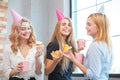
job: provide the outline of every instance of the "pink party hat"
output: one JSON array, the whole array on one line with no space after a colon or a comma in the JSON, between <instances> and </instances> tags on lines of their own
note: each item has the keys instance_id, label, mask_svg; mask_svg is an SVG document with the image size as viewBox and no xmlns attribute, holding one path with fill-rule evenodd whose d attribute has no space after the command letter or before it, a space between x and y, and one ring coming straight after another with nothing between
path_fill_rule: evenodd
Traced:
<instances>
[{"instance_id":1,"label":"pink party hat","mask_svg":"<svg viewBox=\"0 0 120 80\"><path fill-rule=\"evenodd\" d=\"M65 18L65 17L62 12L59 11L59 9L56 9L56 13L58 20L59 21Z\"/></svg>"},{"instance_id":2,"label":"pink party hat","mask_svg":"<svg viewBox=\"0 0 120 80\"><path fill-rule=\"evenodd\" d=\"M12 15L13 20L15 23L20 21L23 17L17 13L17 12L12 9L10 10Z\"/></svg>"}]
</instances>

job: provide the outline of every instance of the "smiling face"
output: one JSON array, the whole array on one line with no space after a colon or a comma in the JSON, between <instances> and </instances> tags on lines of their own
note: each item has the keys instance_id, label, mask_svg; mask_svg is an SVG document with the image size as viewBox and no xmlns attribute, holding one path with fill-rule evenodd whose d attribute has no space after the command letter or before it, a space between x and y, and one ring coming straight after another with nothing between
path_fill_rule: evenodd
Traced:
<instances>
[{"instance_id":1,"label":"smiling face","mask_svg":"<svg viewBox=\"0 0 120 80\"><path fill-rule=\"evenodd\" d=\"M19 37L23 39L29 39L31 32L30 24L27 22L22 22L22 23L19 29Z\"/></svg>"},{"instance_id":2,"label":"smiling face","mask_svg":"<svg viewBox=\"0 0 120 80\"><path fill-rule=\"evenodd\" d=\"M87 34L93 37L94 38L97 36L98 28L96 24L95 24L91 18L88 18L86 24L86 26Z\"/></svg>"},{"instance_id":3,"label":"smiling face","mask_svg":"<svg viewBox=\"0 0 120 80\"><path fill-rule=\"evenodd\" d=\"M61 21L60 28L60 32L62 36L66 38L66 37L70 35L72 29L71 28L71 24L69 20L68 19L64 19Z\"/></svg>"}]
</instances>

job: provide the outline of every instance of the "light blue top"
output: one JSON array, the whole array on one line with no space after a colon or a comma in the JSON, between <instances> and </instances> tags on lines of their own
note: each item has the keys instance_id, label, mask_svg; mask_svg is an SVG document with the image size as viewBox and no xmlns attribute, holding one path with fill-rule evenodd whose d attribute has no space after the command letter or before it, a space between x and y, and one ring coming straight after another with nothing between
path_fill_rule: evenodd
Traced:
<instances>
[{"instance_id":1,"label":"light blue top","mask_svg":"<svg viewBox=\"0 0 120 80\"><path fill-rule=\"evenodd\" d=\"M85 80L108 80L109 78L109 72L112 65L112 53L110 53L107 46L105 42L93 42L88 49L87 53L85 58L84 65L88 68L85 76Z\"/></svg>"}]
</instances>

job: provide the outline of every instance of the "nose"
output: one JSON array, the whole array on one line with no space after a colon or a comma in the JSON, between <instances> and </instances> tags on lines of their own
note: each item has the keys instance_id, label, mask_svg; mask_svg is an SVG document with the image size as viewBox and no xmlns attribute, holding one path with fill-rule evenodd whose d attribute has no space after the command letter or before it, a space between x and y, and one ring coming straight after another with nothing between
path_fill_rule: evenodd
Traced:
<instances>
[{"instance_id":1,"label":"nose","mask_svg":"<svg viewBox=\"0 0 120 80\"><path fill-rule=\"evenodd\" d=\"M68 26L65 27L68 28Z\"/></svg>"},{"instance_id":2,"label":"nose","mask_svg":"<svg viewBox=\"0 0 120 80\"><path fill-rule=\"evenodd\" d=\"M66 25L66 28L70 27L68 26L70 25Z\"/></svg>"}]
</instances>

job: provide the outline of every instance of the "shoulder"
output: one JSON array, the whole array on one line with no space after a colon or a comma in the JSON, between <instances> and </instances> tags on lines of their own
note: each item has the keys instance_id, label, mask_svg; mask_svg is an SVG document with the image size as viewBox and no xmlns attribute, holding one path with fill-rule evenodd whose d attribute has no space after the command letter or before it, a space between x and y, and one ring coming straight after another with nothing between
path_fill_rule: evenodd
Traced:
<instances>
[{"instance_id":1,"label":"shoulder","mask_svg":"<svg viewBox=\"0 0 120 80\"><path fill-rule=\"evenodd\" d=\"M4 45L4 51L12 51L11 48L11 44L8 44Z\"/></svg>"},{"instance_id":2,"label":"shoulder","mask_svg":"<svg viewBox=\"0 0 120 80\"><path fill-rule=\"evenodd\" d=\"M53 48L58 48L59 46L58 41L56 40L52 42L51 42L47 45L47 49L51 47L51 48L55 47Z\"/></svg>"},{"instance_id":3,"label":"shoulder","mask_svg":"<svg viewBox=\"0 0 120 80\"><path fill-rule=\"evenodd\" d=\"M109 52L108 49L107 44L105 42L101 41L102 42L93 42L90 47L91 50L98 53L99 54L103 56L104 55Z\"/></svg>"},{"instance_id":4,"label":"shoulder","mask_svg":"<svg viewBox=\"0 0 120 80\"><path fill-rule=\"evenodd\" d=\"M101 41L102 42L93 42L91 45L91 47L101 49L108 47L107 46L105 42Z\"/></svg>"},{"instance_id":5,"label":"shoulder","mask_svg":"<svg viewBox=\"0 0 120 80\"><path fill-rule=\"evenodd\" d=\"M11 55L12 51L11 46L11 44L5 44L4 47L4 55L7 56Z\"/></svg>"}]
</instances>

